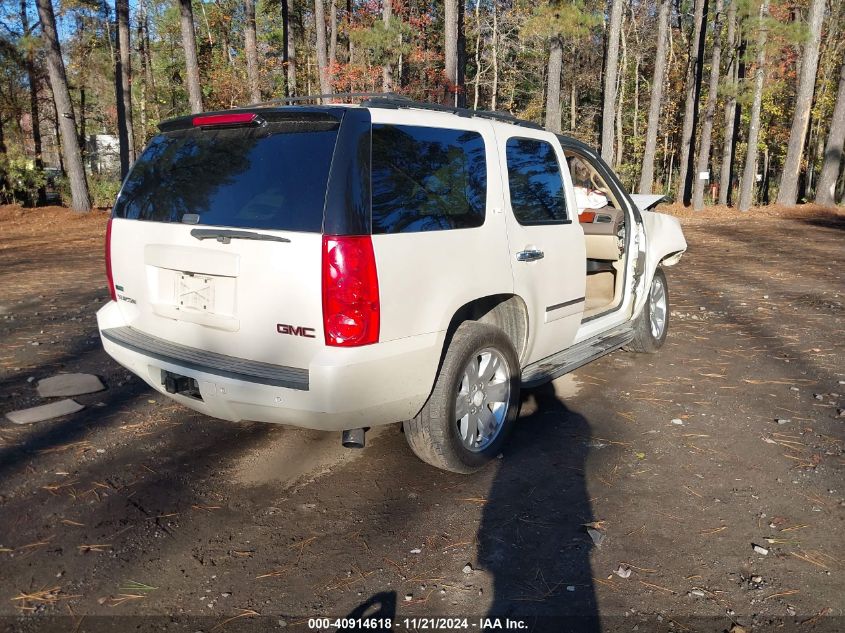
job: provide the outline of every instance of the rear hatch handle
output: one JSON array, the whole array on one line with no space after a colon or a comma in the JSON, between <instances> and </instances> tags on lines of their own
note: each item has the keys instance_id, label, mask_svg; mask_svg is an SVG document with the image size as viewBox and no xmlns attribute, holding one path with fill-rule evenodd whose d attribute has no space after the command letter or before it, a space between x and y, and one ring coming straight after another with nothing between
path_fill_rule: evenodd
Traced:
<instances>
[{"instance_id":1,"label":"rear hatch handle","mask_svg":"<svg viewBox=\"0 0 845 633\"><path fill-rule=\"evenodd\" d=\"M258 233L250 231L219 229L191 229L191 236L201 241L207 239L215 239L220 242L226 244L230 243L231 239L240 239L289 243L289 239L283 237Z\"/></svg>"}]
</instances>

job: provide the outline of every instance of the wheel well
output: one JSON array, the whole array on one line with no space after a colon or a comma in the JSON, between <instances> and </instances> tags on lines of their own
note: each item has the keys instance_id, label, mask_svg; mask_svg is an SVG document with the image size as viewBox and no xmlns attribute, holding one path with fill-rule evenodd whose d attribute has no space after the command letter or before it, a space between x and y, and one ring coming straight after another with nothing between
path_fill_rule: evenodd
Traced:
<instances>
[{"instance_id":1,"label":"wheel well","mask_svg":"<svg viewBox=\"0 0 845 633\"><path fill-rule=\"evenodd\" d=\"M466 321L474 321L492 325L502 330L512 342L521 366L523 362L526 350L529 323L527 307L521 297L509 294L501 294L479 298L465 304L456 311L449 323L437 368L437 375L440 372L448 349L456 331L461 324Z\"/></svg>"},{"instance_id":2,"label":"wheel well","mask_svg":"<svg viewBox=\"0 0 845 633\"><path fill-rule=\"evenodd\" d=\"M673 266L678 263L685 252L685 250L680 250L668 254L661 259L659 265L668 266Z\"/></svg>"},{"instance_id":3,"label":"wheel well","mask_svg":"<svg viewBox=\"0 0 845 633\"><path fill-rule=\"evenodd\" d=\"M448 327L444 349L444 353L455 331L462 322L470 320L495 326L503 331L511 341L521 363L523 359L527 342L528 330L528 312L525 303L519 296L503 294L485 297L474 300L466 304L457 310Z\"/></svg>"}]
</instances>

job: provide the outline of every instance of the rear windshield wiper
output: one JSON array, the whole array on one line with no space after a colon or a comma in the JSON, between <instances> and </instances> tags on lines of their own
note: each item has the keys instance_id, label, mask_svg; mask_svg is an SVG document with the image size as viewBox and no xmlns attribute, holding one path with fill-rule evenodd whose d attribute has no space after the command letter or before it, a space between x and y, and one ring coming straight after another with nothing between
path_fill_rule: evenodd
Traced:
<instances>
[{"instance_id":1,"label":"rear windshield wiper","mask_svg":"<svg viewBox=\"0 0 845 633\"><path fill-rule=\"evenodd\" d=\"M207 239L215 239L220 242L226 244L230 243L231 239L240 239L289 243L289 239L277 236L239 230L211 229L191 229L191 236L201 241Z\"/></svg>"}]
</instances>

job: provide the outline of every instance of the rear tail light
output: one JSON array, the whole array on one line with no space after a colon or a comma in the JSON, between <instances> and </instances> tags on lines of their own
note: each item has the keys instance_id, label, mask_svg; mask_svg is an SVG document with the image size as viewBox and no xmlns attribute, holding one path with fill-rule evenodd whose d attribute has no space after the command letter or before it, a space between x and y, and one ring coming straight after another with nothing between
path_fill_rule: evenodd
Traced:
<instances>
[{"instance_id":1,"label":"rear tail light","mask_svg":"<svg viewBox=\"0 0 845 633\"><path fill-rule=\"evenodd\" d=\"M379 338L380 314L378 279L371 238L367 236L324 236L322 255L322 285L323 319L326 346L357 346L377 343Z\"/></svg>"},{"instance_id":2,"label":"rear tail light","mask_svg":"<svg viewBox=\"0 0 845 633\"><path fill-rule=\"evenodd\" d=\"M117 300L115 288L112 271L111 258L111 242L112 220L111 217L108 221L105 240L105 263L107 280L111 299L113 301Z\"/></svg>"}]
</instances>

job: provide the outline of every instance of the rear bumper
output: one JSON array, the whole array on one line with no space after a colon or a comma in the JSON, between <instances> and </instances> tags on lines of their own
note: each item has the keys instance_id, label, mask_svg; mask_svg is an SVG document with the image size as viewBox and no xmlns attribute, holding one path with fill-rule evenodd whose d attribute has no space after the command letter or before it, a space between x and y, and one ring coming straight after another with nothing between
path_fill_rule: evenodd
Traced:
<instances>
[{"instance_id":1,"label":"rear bumper","mask_svg":"<svg viewBox=\"0 0 845 633\"><path fill-rule=\"evenodd\" d=\"M233 421L248 420L284 424L321 430L339 430L388 424L413 417L425 403L433 384L445 336L444 332L421 335L357 348L323 348L306 368L294 368L247 361L165 342L127 327L115 302L110 302L96 314L104 348L116 361L141 378L156 390L193 409L213 417ZM180 394L168 394L162 383L162 369L193 378L198 382L202 401Z\"/></svg>"}]
</instances>

